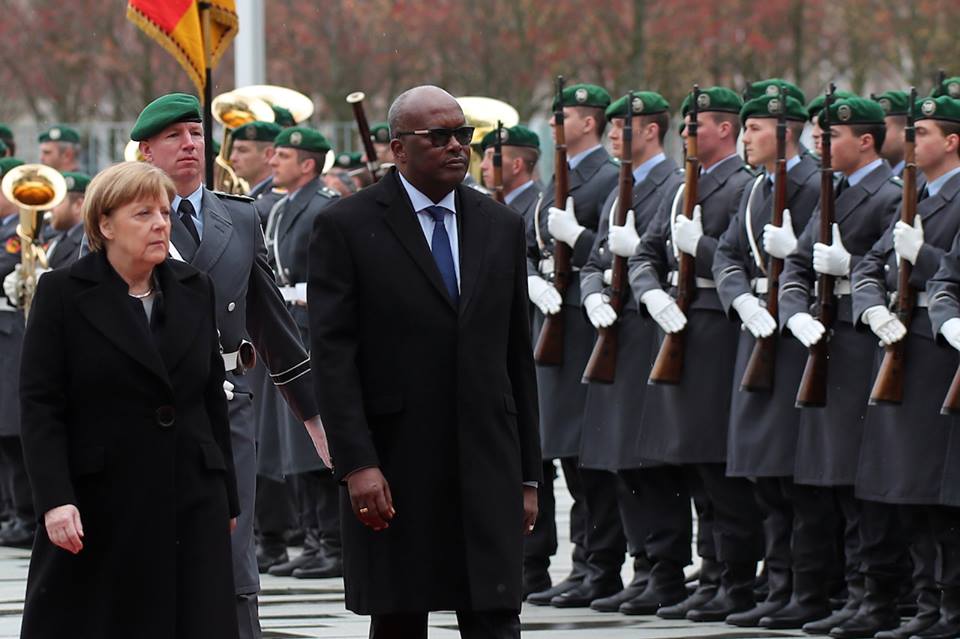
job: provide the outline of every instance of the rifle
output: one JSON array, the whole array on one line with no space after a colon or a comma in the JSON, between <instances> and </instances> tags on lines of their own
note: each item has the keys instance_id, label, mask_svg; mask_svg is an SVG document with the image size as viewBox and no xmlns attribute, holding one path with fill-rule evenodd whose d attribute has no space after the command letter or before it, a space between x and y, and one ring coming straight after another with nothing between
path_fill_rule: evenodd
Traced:
<instances>
[{"instance_id":1,"label":"rifle","mask_svg":"<svg viewBox=\"0 0 960 639\"><path fill-rule=\"evenodd\" d=\"M684 215L691 220L698 197L698 180L700 167L698 157L698 116L700 91L698 85L694 85L689 116L685 149ZM653 384L679 384L681 380L685 353L686 327L680 331L666 334L651 370L648 383ZM676 302L682 312L686 314L690 306L695 289L695 264L694 257L681 251L677 257L679 263Z\"/></svg>"},{"instance_id":2,"label":"rifle","mask_svg":"<svg viewBox=\"0 0 960 639\"><path fill-rule=\"evenodd\" d=\"M773 389L775 366L777 336L773 335L757 339L742 378L740 389L744 391L769 391ZM775 171L774 196L771 223L775 226L783 226L783 213L787 203L786 135L787 128L786 111L786 97L781 85L779 92L780 111L778 115L776 133L777 155ZM769 256L766 270L767 286L766 309L775 319L778 315L779 278L783 269L783 259ZM747 228L746 233L752 233L752 229Z\"/></svg>"},{"instance_id":3,"label":"rifle","mask_svg":"<svg viewBox=\"0 0 960 639\"><path fill-rule=\"evenodd\" d=\"M830 110L833 100L835 85L831 83L826 94L823 113L824 124L821 136L821 191L819 241L824 244L832 243L832 226L834 222L834 198L830 119ZM809 349L809 353L796 399L796 407L821 407L826 405L828 356L828 333ZM816 306L817 318L829 332L836 316L836 302L834 296L834 276L820 274L818 278L818 300Z\"/></svg>"},{"instance_id":4,"label":"rifle","mask_svg":"<svg viewBox=\"0 0 960 639\"><path fill-rule=\"evenodd\" d=\"M365 93L357 91L350 94L346 97L346 101L352 106L360 138L366 157L366 166L374 181L378 181L382 175L381 167L379 162L377 156L363 104L365 97Z\"/></svg>"},{"instance_id":5,"label":"rifle","mask_svg":"<svg viewBox=\"0 0 960 639\"><path fill-rule=\"evenodd\" d=\"M568 168L564 129L564 119L562 95L564 84L563 76L558 76L556 81L557 93L554 115L555 155L554 172L554 206L564 207L568 196ZM557 314L546 315L534 351L535 363L546 366L557 366L562 364L563 358L564 311L561 305L561 309ZM553 284L562 299L570 283L572 275L572 247L555 239L553 239Z\"/></svg>"},{"instance_id":6,"label":"rifle","mask_svg":"<svg viewBox=\"0 0 960 639\"><path fill-rule=\"evenodd\" d=\"M498 119L494 145L493 164L494 197L498 203L504 204L505 202L503 183L502 162L502 122Z\"/></svg>"},{"instance_id":7,"label":"rifle","mask_svg":"<svg viewBox=\"0 0 960 639\"><path fill-rule=\"evenodd\" d=\"M906 338L887 346L869 400L869 404L888 403L899 404L903 397L905 348ZM905 166L903 174L903 189L900 221L913 226L917 207L916 176L917 171L915 149L914 105L917 98L916 88L911 88L905 132ZM898 265L897 318L909 329L916 303L917 291L909 284L913 265L908 261L901 258Z\"/></svg>"},{"instance_id":8,"label":"rifle","mask_svg":"<svg viewBox=\"0 0 960 639\"><path fill-rule=\"evenodd\" d=\"M583 374L582 381L611 384L615 380L619 327L619 319L612 326L599 328L596 342ZM627 219L627 212L631 209L633 185L632 152L632 118L634 95L632 91L628 95L627 110L622 135L622 142L617 202L617 207L613 220L614 225L623 226ZM612 262L612 273L610 289L610 304L619 317L623 307L626 291L624 286L627 276L627 258L614 254Z\"/></svg>"}]
</instances>

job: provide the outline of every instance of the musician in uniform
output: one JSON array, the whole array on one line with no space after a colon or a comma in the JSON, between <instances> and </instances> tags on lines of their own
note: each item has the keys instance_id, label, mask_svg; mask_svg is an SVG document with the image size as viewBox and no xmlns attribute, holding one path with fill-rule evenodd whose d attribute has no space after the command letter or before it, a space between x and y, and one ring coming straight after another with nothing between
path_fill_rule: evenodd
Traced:
<instances>
[{"instance_id":1,"label":"musician in uniform","mask_svg":"<svg viewBox=\"0 0 960 639\"><path fill-rule=\"evenodd\" d=\"M276 150L270 161L274 184L287 193L270 211L266 229L266 246L271 267L289 312L294 319L304 345L309 343L306 292L309 240L315 218L325 208L337 200L336 193L325 187L320 174L330 145L324 136L312 128L297 126L284 129L274 141ZM338 486L328 466L324 465L314 452L309 437L270 381L266 380L258 393L264 424L272 423L278 437L278 449L269 461L261 457L261 472L271 474L274 478L291 477L305 537L303 554L292 560L272 566L269 574L302 578L338 577L342 574L341 548L338 506Z\"/></svg>"},{"instance_id":2,"label":"musician in uniform","mask_svg":"<svg viewBox=\"0 0 960 639\"><path fill-rule=\"evenodd\" d=\"M280 195L274 195L272 175L269 163L274 153L273 141L281 131L281 127L274 122L252 121L237 128L232 133L233 139L229 161L237 175L248 183L251 187L247 195L255 200L267 197L270 205L279 199Z\"/></svg>"},{"instance_id":3,"label":"musician in uniform","mask_svg":"<svg viewBox=\"0 0 960 639\"><path fill-rule=\"evenodd\" d=\"M535 132L521 125L505 127L500 130L502 155L502 175L504 203L521 214L525 221L531 220L535 208L543 193L543 188L537 179L537 165L540 155L540 138ZM485 135L481 141L482 158L481 169L484 187L491 190L495 189L493 165L493 157L497 128Z\"/></svg>"},{"instance_id":4,"label":"musician in uniform","mask_svg":"<svg viewBox=\"0 0 960 639\"><path fill-rule=\"evenodd\" d=\"M783 260L796 246L796 236L802 232L818 202L820 177L816 161L800 151L799 139L808 116L802 102L790 94L777 91L747 101L740 113L744 128L743 142L749 164L762 171L745 190L735 217L719 241L713 265L718 295L729 317L741 323L733 380L727 448L727 476L752 479L763 522L765 543L764 560L768 591L765 600L750 610L728 616L727 623L750 628L788 604L793 593L802 600L809 578L823 578L809 573L803 563L794 564L790 551L794 512L790 501L800 411L793 406L807 351L795 340L776 335L777 323L766 307L770 286L768 266L771 257ZM772 374L772 389L741 390L745 372L758 339L774 339L772 350L776 358ZM778 158L777 126L782 114L786 122L784 152L786 197L782 226L773 226Z\"/></svg>"},{"instance_id":5,"label":"musician in uniform","mask_svg":"<svg viewBox=\"0 0 960 639\"><path fill-rule=\"evenodd\" d=\"M258 216L249 198L210 191L202 185L203 130L198 99L190 94L174 93L157 98L142 110L131 133L146 160L168 172L178 191L172 202L171 254L206 272L213 280L217 303L217 319L227 376L224 386L228 396L232 447L235 460L241 514L232 538L235 589L241 637L260 637L257 603L259 582L253 538L253 522L256 464L255 433L252 392L243 373L251 363L251 344L263 358L272 378L293 410L309 430L318 452L328 455L323 428L318 417L308 357L301 342L299 332L277 288L269 265Z\"/></svg>"},{"instance_id":6,"label":"musician in uniform","mask_svg":"<svg viewBox=\"0 0 960 639\"><path fill-rule=\"evenodd\" d=\"M614 584L593 584L587 579L592 570L588 564L591 550L587 537L585 493L600 487L585 485L580 475L578 462L586 388L581 382L581 376L592 349L595 333L581 311L581 298L578 278L573 276L562 300L550 281L553 271L552 248L555 240L572 246L572 265L575 271L584 265L592 248L605 198L616 185L618 173L615 163L601 143L606 123L604 111L611 101L607 91L596 85L576 84L565 88L554 108L562 107L564 114L564 129L569 169L567 202L554 203L554 181L548 184L541 202L528 226L528 296L538 310L534 317L534 338L539 335L546 314L565 312L563 364L559 366L537 366L543 460L559 459L567 485L574 500L570 520L570 537L574 546L572 572L562 582L542 591L531 593L526 600L533 604L586 607L594 600L611 594L620 589ZM553 501L547 498L536 527L555 527L555 514L551 508ZM529 567L535 564L544 572L549 564L549 555L534 558L528 555L525 559ZM542 492L552 494L554 470L545 468Z\"/></svg>"},{"instance_id":7,"label":"musician in uniform","mask_svg":"<svg viewBox=\"0 0 960 639\"><path fill-rule=\"evenodd\" d=\"M598 507L618 508L623 531L617 545L618 554L607 557L604 566L609 580L618 580L623 556L623 533L633 560L634 578L627 587L612 596L592 601L591 609L637 615L654 614L660 606L674 604L686 597L683 569L691 560L690 499L680 470L639 457L636 448L636 427L644 407L645 380L649 375L651 355L656 333L654 323L638 314L636 299L627 287L619 316L609 302L606 286L610 283L614 254L626 259L635 254L641 237L668 193L674 192L682 180L682 170L664 153L663 142L669 127L669 104L658 92L639 91L620 97L605 111L611 127L608 135L616 157L622 157L626 118L632 118L632 191L625 225L615 225L613 217L619 206L619 186L608 195L590 256L580 273L581 295L588 319L598 329L618 323L616 376L612 384L591 383L587 390L583 436L581 440L580 461L583 473L610 473L607 492L614 497L597 504L587 495L588 529L603 525L605 520L617 520L615 513L597 512Z\"/></svg>"},{"instance_id":8,"label":"musician in uniform","mask_svg":"<svg viewBox=\"0 0 960 639\"><path fill-rule=\"evenodd\" d=\"M39 134L37 140L39 144L40 162L62 172L79 170L80 154L80 135L76 130L70 127L61 125L55 125L46 129Z\"/></svg>"},{"instance_id":9,"label":"musician in uniform","mask_svg":"<svg viewBox=\"0 0 960 639\"><path fill-rule=\"evenodd\" d=\"M636 255L630 258L630 278L632 293L665 334L686 328L686 350L689 356L679 384L648 386L639 431L638 453L642 458L684 467L699 515L698 552L703 560L699 586L691 596L674 605L662 607L656 613L663 618L685 618L696 621L723 621L728 615L754 606L753 586L762 545L758 511L748 479L725 476L730 394L737 339L737 327L725 318L711 270L719 236L728 228L744 190L754 175L737 154L736 144L740 129L741 98L729 88L713 87L702 90L697 97L698 157L703 170L698 180L698 196L692 219L680 213L683 197L682 186L669 193L642 238ZM695 258L696 286L687 320L671 294L664 290L664 283L674 292L678 283L678 265L681 251ZM693 95L689 93L680 109L686 121L683 136L688 139Z\"/></svg>"},{"instance_id":10,"label":"musician in uniform","mask_svg":"<svg viewBox=\"0 0 960 639\"><path fill-rule=\"evenodd\" d=\"M7 148L5 154L0 157L12 157L16 155L16 145L14 135L10 126L4 123L0 123L0 140L4 143Z\"/></svg>"},{"instance_id":11,"label":"musician in uniform","mask_svg":"<svg viewBox=\"0 0 960 639\"><path fill-rule=\"evenodd\" d=\"M895 176L902 177L905 164L904 159L904 131L909 100L909 94L903 91L895 90L889 90L877 95L871 95L871 99L875 100L885 112L885 124L886 132L883 146L881 150L881 155L890 165Z\"/></svg>"},{"instance_id":12,"label":"musician in uniform","mask_svg":"<svg viewBox=\"0 0 960 639\"><path fill-rule=\"evenodd\" d=\"M810 595L811 606L788 619L781 617L778 627L795 627L816 613L823 614L827 573L833 564L836 510L845 527L844 557L847 600L843 608L830 616L803 624L804 630L820 635L832 631L854 616L863 599L859 528L861 508L854 495L854 484L870 384L875 338L855 329L852 314L850 272L886 230L901 199L901 186L880 154L885 134L884 111L877 103L861 97L836 99L830 106L830 131L832 147L832 169L844 175L835 191L835 210L831 244L817 242L821 211L817 209L798 240L796 250L786 257L780 287L780 328L809 348L825 337L826 327L811 314L811 304L816 298L815 281L820 274L835 277L836 317L829 340L826 405L802 407L794 475L796 485L814 487L794 500L794 549L802 549L816 564L821 592ZM823 109L818 116L821 130L825 123Z\"/></svg>"},{"instance_id":13,"label":"musician in uniform","mask_svg":"<svg viewBox=\"0 0 960 639\"><path fill-rule=\"evenodd\" d=\"M951 416L941 415L939 409L956 368L956 357L952 350L936 344L928 314L927 282L934 276L960 229L960 100L945 96L920 100L915 104L916 164L927 180L918 193L904 193L904 197L919 197L912 225L897 219L853 270L853 316L861 330L870 329L883 345L900 344L903 350L902 403L870 406L867 411L855 485L857 497L864 500L860 537L866 541L861 553L866 582L865 600L856 616L843 627L863 632L897 629L884 635L892 639L904 639L914 635L927 636L926 631L940 619L940 599L935 582L935 554L928 551L936 543L926 519L930 507L939 504L947 452L950 448L956 421ZM919 612L902 627L897 610L898 588L902 577L901 558L909 545L914 561L913 581ZM907 327L889 308L890 300L898 301L901 259L910 266L909 284L917 296ZM872 378L876 376L884 351L878 350ZM942 583L945 592L953 584ZM945 597L949 615L950 597ZM960 630L954 626L951 637Z\"/></svg>"}]
</instances>

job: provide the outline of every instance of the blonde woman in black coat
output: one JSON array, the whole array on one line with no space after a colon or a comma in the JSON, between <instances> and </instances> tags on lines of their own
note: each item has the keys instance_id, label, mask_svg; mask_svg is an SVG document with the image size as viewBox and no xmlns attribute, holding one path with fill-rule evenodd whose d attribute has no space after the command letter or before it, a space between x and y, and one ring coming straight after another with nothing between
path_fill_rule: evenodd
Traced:
<instances>
[{"instance_id":1,"label":"blonde woman in black coat","mask_svg":"<svg viewBox=\"0 0 960 639\"><path fill-rule=\"evenodd\" d=\"M85 229L93 252L66 269L51 272L41 277L27 325L21 371L22 432L24 451L40 521L30 565L21 637L28 639L51 637L169 639L235 639L237 634L229 535L239 511L223 386L224 372L215 322L213 289L208 277L187 264L168 259L172 183L161 170L142 163L123 163L107 169L91 181L84 206Z\"/></svg>"}]
</instances>

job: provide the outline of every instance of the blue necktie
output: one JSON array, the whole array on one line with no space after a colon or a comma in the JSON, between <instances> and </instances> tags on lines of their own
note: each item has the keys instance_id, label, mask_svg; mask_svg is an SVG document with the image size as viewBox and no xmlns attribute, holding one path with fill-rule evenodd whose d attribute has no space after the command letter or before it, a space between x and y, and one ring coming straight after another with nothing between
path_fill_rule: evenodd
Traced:
<instances>
[{"instance_id":1,"label":"blue necktie","mask_svg":"<svg viewBox=\"0 0 960 639\"><path fill-rule=\"evenodd\" d=\"M422 210L432 217L435 223L432 236L431 247L433 256L441 275L442 279L455 306L459 303L459 291L450 240L444 224L445 215L453 213L440 206L432 206Z\"/></svg>"}]
</instances>

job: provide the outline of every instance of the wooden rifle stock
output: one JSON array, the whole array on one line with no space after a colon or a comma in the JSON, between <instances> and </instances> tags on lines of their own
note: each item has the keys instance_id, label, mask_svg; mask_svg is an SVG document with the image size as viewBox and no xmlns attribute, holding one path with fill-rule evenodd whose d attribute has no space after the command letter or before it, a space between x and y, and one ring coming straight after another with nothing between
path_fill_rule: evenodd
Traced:
<instances>
[{"instance_id":1,"label":"wooden rifle stock","mask_svg":"<svg viewBox=\"0 0 960 639\"><path fill-rule=\"evenodd\" d=\"M563 76L557 76L557 93L554 117L555 121L554 206L565 207L568 194L568 168L564 129L563 98ZM560 366L563 362L564 311L561 304L561 311L551 315L546 315L534 351L535 363L545 366ZM553 239L553 284L562 299L570 283L572 275L572 248L563 242Z\"/></svg>"},{"instance_id":2,"label":"wooden rifle stock","mask_svg":"<svg viewBox=\"0 0 960 639\"><path fill-rule=\"evenodd\" d=\"M497 125L496 136L494 144L494 151L492 160L493 166L494 197L497 202L504 204L505 199L503 183L502 162L502 122L498 120Z\"/></svg>"},{"instance_id":3,"label":"wooden rifle stock","mask_svg":"<svg viewBox=\"0 0 960 639\"><path fill-rule=\"evenodd\" d=\"M775 333L767 337L757 339L745 369L740 388L744 391L772 391L775 380L776 347L778 337ZM779 97L780 110L778 117L776 134L777 148L773 205L771 220L772 226L783 226L783 213L787 203L786 134L786 102L783 90L780 86ZM766 272L767 286L766 309L775 320L779 314L779 278L783 269L783 260L769 255ZM752 233L752 229L747 228L746 233Z\"/></svg>"},{"instance_id":4,"label":"wooden rifle stock","mask_svg":"<svg viewBox=\"0 0 960 639\"><path fill-rule=\"evenodd\" d=\"M698 114L699 88L695 84L689 114L689 121L686 127L684 201L683 215L691 220L698 198L698 181L700 167L698 157ZM666 334L651 369L648 384L679 384L681 380L685 355L686 328L676 332ZM678 257L678 275L676 303L685 315L688 311L695 289L695 262L693 256L680 251Z\"/></svg>"},{"instance_id":5,"label":"wooden rifle stock","mask_svg":"<svg viewBox=\"0 0 960 639\"><path fill-rule=\"evenodd\" d=\"M836 302L834 296L834 276L822 274L818 277L817 307L817 318L828 331L816 344L810 347L808 356L796 399L796 407L821 407L826 405L827 397L827 380L829 351L828 344L829 335L836 313ZM824 126L821 135L822 158L821 163L821 192L819 242L825 244L832 243L832 226L834 222L834 197L831 143L830 114L829 110L832 105L835 86L831 83L825 99L824 108Z\"/></svg>"},{"instance_id":6,"label":"wooden rifle stock","mask_svg":"<svg viewBox=\"0 0 960 639\"><path fill-rule=\"evenodd\" d=\"M366 156L366 166L371 175L372 179L376 181L380 179L382 172L377 156L363 104L365 97L365 93L357 91L352 93L347 96L346 100L352 107L355 119L357 123L359 136Z\"/></svg>"},{"instance_id":7,"label":"wooden rifle stock","mask_svg":"<svg viewBox=\"0 0 960 639\"><path fill-rule=\"evenodd\" d=\"M897 404L902 402L903 397L906 336L899 341L885 347L885 351L869 400L870 406L880 403ZM905 131L905 165L903 175L903 193L900 220L912 227L915 218L917 201L916 184L916 176L917 170L915 148L914 104L917 98L916 89L912 87ZM913 265L908 261L901 258L898 265L897 318L909 329L916 303L917 291L909 284Z\"/></svg>"},{"instance_id":8,"label":"wooden rifle stock","mask_svg":"<svg viewBox=\"0 0 960 639\"><path fill-rule=\"evenodd\" d=\"M611 384L615 381L619 330L619 318L622 311L626 291L625 284L627 277L627 258L614 254L612 261L612 273L610 289L610 304L618 316L618 320L610 326L598 328L598 336L582 377L582 382L594 382ZM627 212L631 209L633 187L632 146L633 92L628 94L627 108L622 135L621 159L616 212L613 219L613 225L622 226L627 222Z\"/></svg>"}]
</instances>

